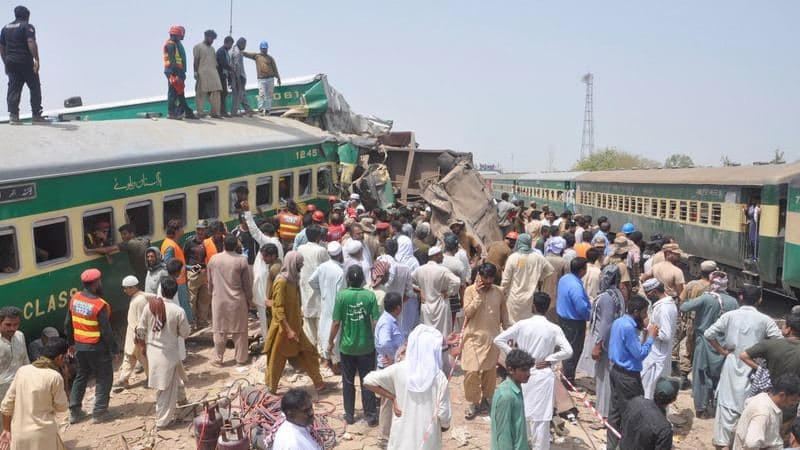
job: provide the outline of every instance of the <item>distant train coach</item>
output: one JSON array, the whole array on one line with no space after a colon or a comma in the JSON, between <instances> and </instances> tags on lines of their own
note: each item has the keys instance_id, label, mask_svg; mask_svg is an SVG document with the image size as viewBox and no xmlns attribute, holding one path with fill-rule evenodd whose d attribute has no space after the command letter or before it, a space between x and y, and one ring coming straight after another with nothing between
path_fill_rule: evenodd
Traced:
<instances>
[{"instance_id":1,"label":"distant train coach","mask_svg":"<svg viewBox=\"0 0 800 450\"><path fill-rule=\"evenodd\" d=\"M577 213L608 217L615 228L630 221L648 238L657 233L675 237L684 252L684 262L689 272L699 274L699 263L705 259L714 259L731 277L733 290L743 283L757 283L800 299L800 163L795 164L681 169L662 169L509 175L503 174L488 175L496 198L504 191L527 201L537 201L539 205L546 203L556 211L570 209Z\"/></svg>"}]
</instances>

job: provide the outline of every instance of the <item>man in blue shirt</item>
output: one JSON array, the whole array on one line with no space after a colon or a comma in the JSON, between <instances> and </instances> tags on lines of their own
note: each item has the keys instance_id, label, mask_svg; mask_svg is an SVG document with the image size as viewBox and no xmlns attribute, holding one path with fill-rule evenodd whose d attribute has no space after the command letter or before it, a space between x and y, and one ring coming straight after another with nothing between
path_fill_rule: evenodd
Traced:
<instances>
[{"instance_id":1,"label":"man in blue shirt","mask_svg":"<svg viewBox=\"0 0 800 450\"><path fill-rule=\"evenodd\" d=\"M563 374L574 386L576 367L583 349L587 322L591 316L591 304L581 280L587 271L587 260L582 257L576 257L570 263L570 272L559 279L557 290L556 312L559 318L559 324L573 349L573 355L563 363Z\"/></svg>"},{"instance_id":2,"label":"man in blue shirt","mask_svg":"<svg viewBox=\"0 0 800 450\"><path fill-rule=\"evenodd\" d=\"M375 347L377 354L377 366L380 370L394 363L396 353L406 340L398 325L398 319L402 311L402 296L398 293L387 293L383 301L384 311L377 322L374 333ZM391 427L393 409L392 400L382 397L379 413L379 424L381 440L388 441Z\"/></svg>"},{"instance_id":3,"label":"man in blue shirt","mask_svg":"<svg viewBox=\"0 0 800 450\"><path fill-rule=\"evenodd\" d=\"M609 338L609 359L612 364L612 368L610 374L611 398L611 408L608 420L610 425L617 430L621 430L621 419L626 402L637 396L644 396L644 391L640 375L643 361L652 348L654 337L658 335L659 327L655 324L650 324L647 328L647 338L643 344L640 339L639 332L644 326L644 322L647 317L648 302L642 297L634 295L627 304L627 314L614 321ZM609 430L607 436L607 450L616 449L619 439Z\"/></svg>"}]
</instances>

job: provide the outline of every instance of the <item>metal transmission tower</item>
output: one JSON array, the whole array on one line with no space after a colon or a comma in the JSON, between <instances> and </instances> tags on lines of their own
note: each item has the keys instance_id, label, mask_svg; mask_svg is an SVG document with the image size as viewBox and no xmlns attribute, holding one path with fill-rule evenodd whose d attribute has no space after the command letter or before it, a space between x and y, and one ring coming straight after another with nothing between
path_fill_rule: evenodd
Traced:
<instances>
[{"instance_id":1,"label":"metal transmission tower","mask_svg":"<svg viewBox=\"0 0 800 450\"><path fill-rule=\"evenodd\" d=\"M582 81L586 84L586 89L585 108L583 125L582 140L580 154L580 158L582 159L593 152L594 148L593 106L593 73L587 73L582 77Z\"/></svg>"}]
</instances>

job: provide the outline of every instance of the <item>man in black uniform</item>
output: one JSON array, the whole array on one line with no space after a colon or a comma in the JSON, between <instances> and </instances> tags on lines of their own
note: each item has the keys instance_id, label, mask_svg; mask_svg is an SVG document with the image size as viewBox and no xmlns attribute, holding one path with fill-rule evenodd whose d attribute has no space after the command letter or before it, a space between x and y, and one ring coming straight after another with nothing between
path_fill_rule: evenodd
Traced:
<instances>
[{"instance_id":1,"label":"man in black uniform","mask_svg":"<svg viewBox=\"0 0 800 450\"><path fill-rule=\"evenodd\" d=\"M29 10L23 6L18 6L14 9L15 21L3 27L0 33L0 52L9 80L7 97L8 109L10 117L10 124L15 125L21 123L19 119L19 106L23 85L27 84L30 91L30 98L33 118L33 122L46 122L42 115L42 102L39 72L40 62L35 34L35 27L28 22L30 14Z\"/></svg>"},{"instance_id":2,"label":"man in black uniform","mask_svg":"<svg viewBox=\"0 0 800 450\"><path fill-rule=\"evenodd\" d=\"M216 51L217 67L218 72L222 87L220 95L220 111L222 116L227 117L232 117L227 111L226 101L228 94L228 85L231 78L231 69L229 51L232 48L234 41L231 36L227 36L224 40L224 44ZM239 107L232 107L231 112L235 112Z\"/></svg>"}]
</instances>

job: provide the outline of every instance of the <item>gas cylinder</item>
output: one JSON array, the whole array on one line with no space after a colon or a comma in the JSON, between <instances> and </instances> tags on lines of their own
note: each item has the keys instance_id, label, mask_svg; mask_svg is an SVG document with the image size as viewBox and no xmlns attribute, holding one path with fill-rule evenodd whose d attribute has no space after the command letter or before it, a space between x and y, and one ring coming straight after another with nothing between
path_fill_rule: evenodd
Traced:
<instances>
[{"instance_id":1,"label":"gas cylinder","mask_svg":"<svg viewBox=\"0 0 800 450\"><path fill-rule=\"evenodd\" d=\"M207 401L203 403L204 413L194 418L193 423L197 446L197 450L215 450L217 447L217 441L223 424L222 419L216 406L210 408Z\"/></svg>"},{"instance_id":2,"label":"gas cylinder","mask_svg":"<svg viewBox=\"0 0 800 450\"><path fill-rule=\"evenodd\" d=\"M243 427L244 425L242 421L236 417L232 417L230 421L226 421L222 427L217 443L217 450L250 450L250 441L244 436Z\"/></svg>"}]
</instances>

